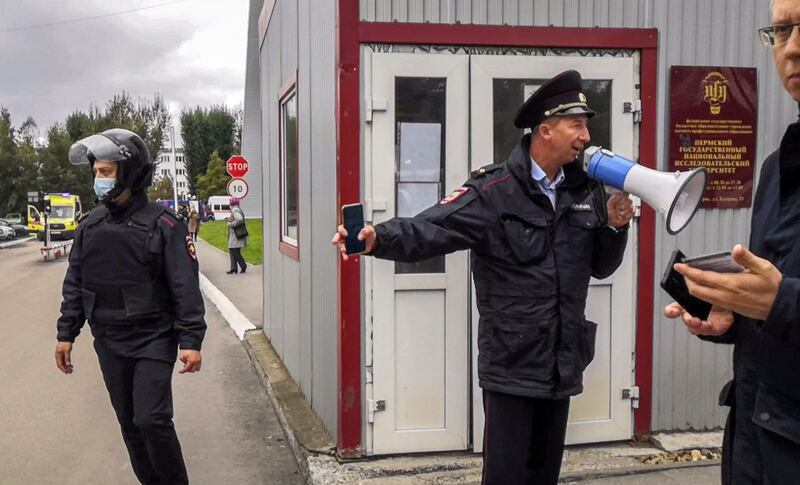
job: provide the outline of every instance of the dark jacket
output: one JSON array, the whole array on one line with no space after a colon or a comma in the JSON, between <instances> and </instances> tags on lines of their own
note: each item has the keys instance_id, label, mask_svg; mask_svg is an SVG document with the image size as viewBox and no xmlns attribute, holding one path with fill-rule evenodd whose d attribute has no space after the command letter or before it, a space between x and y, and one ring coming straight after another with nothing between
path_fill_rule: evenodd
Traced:
<instances>
[{"instance_id":1,"label":"dark jacket","mask_svg":"<svg viewBox=\"0 0 800 485\"><path fill-rule=\"evenodd\" d=\"M136 194L127 210L112 213L103 205L94 209L79 225L69 258L69 266L63 283L61 313L57 323L59 341L74 341L87 318L97 339L108 344L120 353L130 356L170 359L179 343L180 348L200 350L206 328L202 296L199 289L198 268L193 241L175 215L158 204L148 203L145 194Z\"/></svg>"},{"instance_id":2,"label":"dark jacket","mask_svg":"<svg viewBox=\"0 0 800 485\"><path fill-rule=\"evenodd\" d=\"M750 249L753 253L772 262L784 274L777 296L767 320L759 321L737 315L730 331L721 337L705 338L719 343L734 343L734 380L723 389L720 403L732 407L726 430L725 442L727 447L723 469L724 483L747 484L764 484L761 450L758 427L768 430L798 445L800 440L800 243L800 140L800 121L789 126L778 151L771 154L764 162L754 200L751 226Z\"/></svg>"},{"instance_id":3,"label":"dark jacket","mask_svg":"<svg viewBox=\"0 0 800 485\"><path fill-rule=\"evenodd\" d=\"M558 399L578 394L582 391L582 373L594 356L596 324L585 320L584 312L590 277L604 278L612 274L622 261L627 239L626 231L615 232L602 221L594 206L606 204L604 195L594 202L587 176L577 162L564 166L565 180L558 188L556 210L532 179L529 152L530 137L526 135L505 163L492 165L476 171L466 183L439 203L413 218L396 218L376 226L377 242L373 256L400 261L416 261L469 248L480 317L478 341L480 386L484 389L522 396Z\"/></svg>"}]
</instances>

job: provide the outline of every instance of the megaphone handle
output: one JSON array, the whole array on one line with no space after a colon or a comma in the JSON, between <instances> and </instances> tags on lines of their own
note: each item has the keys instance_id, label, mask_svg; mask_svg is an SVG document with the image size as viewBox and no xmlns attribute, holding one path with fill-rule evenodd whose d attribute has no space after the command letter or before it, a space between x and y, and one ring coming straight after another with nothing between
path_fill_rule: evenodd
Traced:
<instances>
[{"instance_id":1,"label":"megaphone handle","mask_svg":"<svg viewBox=\"0 0 800 485\"><path fill-rule=\"evenodd\" d=\"M593 209L600 222L601 227L608 224L607 199L605 194L608 189L605 185L599 182L589 181L589 188L593 203Z\"/></svg>"}]
</instances>

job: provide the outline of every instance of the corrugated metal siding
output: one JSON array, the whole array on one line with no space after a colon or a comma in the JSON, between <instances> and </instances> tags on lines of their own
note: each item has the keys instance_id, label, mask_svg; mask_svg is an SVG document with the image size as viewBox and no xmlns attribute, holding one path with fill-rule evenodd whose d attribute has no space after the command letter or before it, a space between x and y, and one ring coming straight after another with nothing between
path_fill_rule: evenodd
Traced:
<instances>
[{"instance_id":1,"label":"corrugated metal siding","mask_svg":"<svg viewBox=\"0 0 800 485\"><path fill-rule=\"evenodd\" d=\"M337 306L337 253L330 243L330 236L335 232L337 221L336 177L335 62L335 32L336 2L308 0L309 10L305 21L309 23L310 41L308 45L310 64L308 70L311 81L308 93L311 109L309 117L311 130L302 142L310 146L310 171L309 198L311 202L311 223L306 226L311 253L308 258L313 269L311 280L307 283L311 290L313 364L312 369L313 390L311 397L313 407L329 430L336 434L338 367L337 351L338 331Z\"/></svg>"},{"instance_id":2,"label":"corrugated metal siding","mask_svg":"<svg viewBox=\"0 0 800 485\"><path fill-rule=\"evenodd\" d=\"M360 17L367 21L496 24L535 26L657 28L660 33L658 76L658 99L657 150L659 167L666 166L669 67L673 65L720 65L758 68L759 96L759 114L757 144L758 171L762 160L778 145L787 124L796 116L797 108L781 87L769 52L758 44L756 28L769 24L768 2L756 0L467 0L360 0ZM659 288L657 274L654 322L653 429L700 429L723 426L725 410L717 406L717 391L731 375L731 351L729 347L702 342L688 334L682 326L661 316L661 309L671 301ZM750 209L728 210L701 210L689 228L674 238L661 229L662 219L658 220L655 267L660 272L674 248L679 247L687 254L700 254L729 248L738 242L748 242Z\"/></svg>"},{"instance_id":3,"label":"corrugated metal siding","mask_svg":"<svg viewBox=\"0 0 800 485\"><path fill-rule=\"evenodd\" d=\"M250 0L248 31L243 122L241 154L249 161L249 170L245 177L249 187L249 194L242 200L241 205L247 217L261 218L262 214L262 192L263 177L262 168L264 163L261 156L261 125L260 78L258 18L263 4L263 0Z\"/></svg>"},{"instance_id":4,"label":"corrugated metal siding","mask_svg":"<svg viewBox=\"0 0 800 485\"><path fill-rule=\"evenodd\" d=\"M264 168L264 249L265 255L264 298L265 332L303 393L332 434L336 434L337 384L336 253L328 241L336 226L335 154L335 122L334 107L335 85L335 2L278 0L261 51L261 133ZM280 202L278 154L278 91L297 72L299 160L299 235L300 263L281 254L276 247L280 237Z\"/></svg>"}]
</instances>

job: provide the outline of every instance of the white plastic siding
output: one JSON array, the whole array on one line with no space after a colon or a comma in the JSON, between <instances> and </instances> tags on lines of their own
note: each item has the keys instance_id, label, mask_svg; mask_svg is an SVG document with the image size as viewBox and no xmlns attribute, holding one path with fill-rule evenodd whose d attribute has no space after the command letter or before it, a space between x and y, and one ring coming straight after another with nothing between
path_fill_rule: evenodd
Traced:
<instances>
[{"instance_id":1,"label":"white plastic siding","mask_svg":"<svg viewBox=\"0 0 800 485\"><path fill-rule=\"evenodd\" d=\"M797 116L797 106L781 88L772 62L771 53L758 43L756 29L769 23L768 2L759 0L429 0L360 0L360 16L363 21L451 23L536 26L657 28L659 32L657 154L659 167L665 167L667 154L668 93L669 67L675 65L715 65L758 68L759 104L757 146L758 171L764 158L776 148L787 124ZM681 325L662 317L661 309L672 300L657 286L662 268L674 248L679 247L687 254L698 254L727 249L749 237L750 209L700 210L690 227L675 238L662 229L663 222L659 217L656 241L654 322L653 429L675 430L715 428L723 425L726 411L717 406L718 391L731 374L731 349L727 346L705 343L689 335Z\"/></svg>"}]
</instances>

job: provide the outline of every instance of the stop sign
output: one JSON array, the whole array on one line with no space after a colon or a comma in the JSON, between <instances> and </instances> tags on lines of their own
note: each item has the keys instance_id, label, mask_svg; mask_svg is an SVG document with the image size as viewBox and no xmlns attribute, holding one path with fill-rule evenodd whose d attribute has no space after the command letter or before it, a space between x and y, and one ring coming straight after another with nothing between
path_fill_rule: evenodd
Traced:
<instances>
[{"instance_id":1,"label":"stop sign","mask_svg":"<svg viewBox=\"0 0 800 485\"><path fill-rule=\"evenodd\" d=\"M226 163L226 167L227 173L231 176L235 178L240 178L244 176L248 171L249 166L247 160L243 156L239 155L233 155L228 159Z\"/></svg>"}]
</instances>

